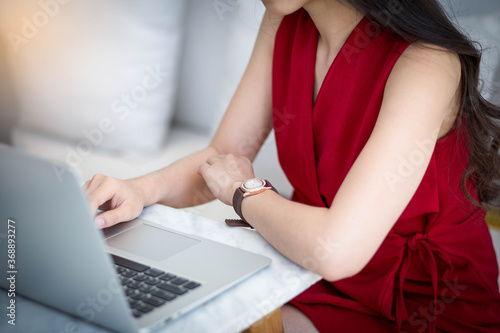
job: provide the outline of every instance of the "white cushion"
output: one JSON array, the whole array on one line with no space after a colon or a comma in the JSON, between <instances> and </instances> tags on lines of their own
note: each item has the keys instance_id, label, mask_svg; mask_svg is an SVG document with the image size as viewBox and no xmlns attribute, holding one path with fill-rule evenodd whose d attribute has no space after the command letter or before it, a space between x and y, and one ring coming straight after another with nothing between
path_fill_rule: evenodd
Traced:
<instances>
[{"instance_id":1,"label":"white cushion","mask_svg":"<svg viewBox=\"0 0 500 333\"><path fill-rule=\"evenodd\" d=\"M211 133L215 132L239 84L250 59L265 10L264 6L261 1L254 0L252 1L242 1L233 12L225 12L221 13L227 20L231 19L230 33L228 37L227 45L221 50L224 55L225 64L223 70L221 71L222 87L220 94L220 100L215 113L215 117L212 123Z\"/></svg>"},{"instance_id":2,"label":"white cushion","mask_svg":"<svg viewBox=\"0 0 500 333\"><path fill-rule=\"evenodd\" d=\"M181 65L181 75L178 108L175 118L177 122L200 130L206 133L213 132L213 126L218 124L226 107L234 92L248 63L255 41L264 10L264 6L260 0L233 1L189 0L189 8L186 20L186 38Z\"/></svg>"},{"instance_id":3,"label":"white cushion","mask_svg":"<svg viewBox=\"0 0 500 333\"><path fill-rule=\"evenodd\" d=\"M232 13L228 12L222 18L218 16L214 6L215 1L208 0L189 0L189 9L186 16L186 23L185 42L182 53L183 55L180 67L181 78L179 82L178 109L175 116L175 122L197 129L207 134L210 130L216 109L219 105L221 92L222 78L226 61L225 53L228 37L232 28Z\"/></svg>"},{"instance_id":4,"label":"white cushion","mask_svg":"<svg viewBox=\"0 0 500 333\"><path fill-rule=\"evenodd\" d=\"M162 168L189 154L196 152L206 147L209 141L208 137L191 130L173 128L170 132L168 143L160 150L153 154L141 155L122 154L118 155L103 151L96 150L81 160L70 152L76 150L76 145L27 131L16 130L13 137L15 146L37 156L56 161L69 166L76 172L82 182L90 179L96 174L102 174L121 179L133 178Z\"/></svg>"},{"instance_id":5,"label":"white cushion","mask_svg":"<svg viewBox=\"0 0 500 333\"><path fill-rule=\"evenodd\" d=\"M27 131L16 130L14 134L14 142L17 147L36 156L73 166L72 170L77 176L81 184L90 179L96 174L103 174L120 179L128 179L152 172L168 165L187 155L200 150L206 147L210 139L207 135L202 135L195 131L173 127L170 133L168 143L160 150L153 154L145 156L119 155L112 155L105 151L96 150L77 163L74 163L75 156L67 152L76 149L75 145ZM215 200L205 204L184 209L191 212L214 220L223 221L227 218L238 218L232 207L224 204L220 201ZM54 168L54 172L61 172L62 169ZM259 164L266 164L265 160Z\"/></svg>"},{"instance_id":6,"label":"white cushion","mask_svg":"<svg viewBox=\"0 0 500 333\"><path fill-rule=\"evenodd\" d=\"M177 72L185 6L185 1L169 0L125 1L121 0L89 0L81 1L53 0L29 1L3 0L6 10L1 10L0 27L7 36L9 45L8 54L20 111L19 127L71 140L79 144L79 154L83 156L97 148L125 151L153 152L161 146L167 133L174 105L177 80Z\"/></svg>"}]
</instances>

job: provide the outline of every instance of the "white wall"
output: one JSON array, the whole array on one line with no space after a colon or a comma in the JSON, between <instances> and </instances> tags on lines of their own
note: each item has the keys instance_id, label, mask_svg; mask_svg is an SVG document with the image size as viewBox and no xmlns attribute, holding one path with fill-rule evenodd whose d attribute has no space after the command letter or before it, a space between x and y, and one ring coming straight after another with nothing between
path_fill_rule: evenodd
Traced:
<instances>
[{"instance_id":1,"label":"white wall","mask_svg":"<svg viewBox=\"0 0 500 333\"><path fill-rule=\"evenodd\" d=\"M500 1L496 0L439 0L445 8L449 10L451 8L455 11L458 16L466 15L470 15L487 14L496 11L500 11Z\"/></svg>"}]
</instances>

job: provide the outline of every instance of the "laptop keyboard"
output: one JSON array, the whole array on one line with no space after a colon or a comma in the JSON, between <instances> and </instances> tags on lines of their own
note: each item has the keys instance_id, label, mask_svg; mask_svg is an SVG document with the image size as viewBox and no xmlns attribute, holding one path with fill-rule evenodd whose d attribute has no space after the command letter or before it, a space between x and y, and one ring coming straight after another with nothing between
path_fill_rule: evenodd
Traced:
<instances>
[{"instance_id":1,"label":"laptop keyboard","mask_svg":"<svg viewBox=\"0 0 500 333\"><path fill-rule=\"evenodd\" d=\"M123 287L127 296L128 301L133 313L134 317L138 318L154 309L174 300L182 296L192 290L202 285L195 281L135 262L118 256L112 255L114 263Z\"/></svg>"}]
</instances>

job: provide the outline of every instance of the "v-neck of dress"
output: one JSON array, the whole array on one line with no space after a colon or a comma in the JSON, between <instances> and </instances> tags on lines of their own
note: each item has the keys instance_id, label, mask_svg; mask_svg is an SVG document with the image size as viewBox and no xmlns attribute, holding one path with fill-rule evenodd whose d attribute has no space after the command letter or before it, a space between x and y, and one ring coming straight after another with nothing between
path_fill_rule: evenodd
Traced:
<instances>
[{"instance_id":1,"label":"v-neck of dress","mask_svg":"<svg viewBox=\"0 0 500 333\"><path fill-rule=\"evenodd\" d=\"M341 56L345 51L346 46L351 44L358 34L362 32L360 28L364 25L367 18L363 17L360 21L350 33L342 45L337 54L330 65L318 91L316 98L314 98L315 79L316 73L316 66L317 54L319 38L319 32L313 21L312 24L314 28L313 33L314 42L311 44L315 46L310 48L311 53L309 59L311 60L308 67L309 69L307 74L309 79L309 87L308 91L311 92L310 101L311 99L311 108L313 112L318 101L320 97L326 82L331 75L332 69L339 63L341 58L346 58ZM309 18L312 22L312 19L310 17Z\"/></svg>"}]
</instances>

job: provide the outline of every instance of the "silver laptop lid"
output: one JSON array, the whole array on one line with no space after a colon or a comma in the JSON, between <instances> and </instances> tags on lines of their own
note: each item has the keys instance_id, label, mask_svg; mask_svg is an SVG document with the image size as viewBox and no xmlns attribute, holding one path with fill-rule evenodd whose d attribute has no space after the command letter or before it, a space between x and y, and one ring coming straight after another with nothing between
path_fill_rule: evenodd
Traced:
<instances>
[{"instance_id":1,"label":"silver laptop lid","mask_svg":"<svg viewBox=\"0 0 500 333\"><path fill-rule=\"evenodd\" d=\"M0 218L2 229L0 233L14 234L15 250L11 244L11 260L7 268L8 241L0 243L0 286L9 290L11 280L15 280L15 292L63 311L71 313L94 323L113 328L120 332L133 332L137 330L122 289L112 266L110 257L106 254L102 233L95 228L86 199L79 187L76 177L65 167L55 163L51 164L15 150L0 146ZM78 258L74 257L73 253L79 253Z\"/></svg>"}]
</instances>

